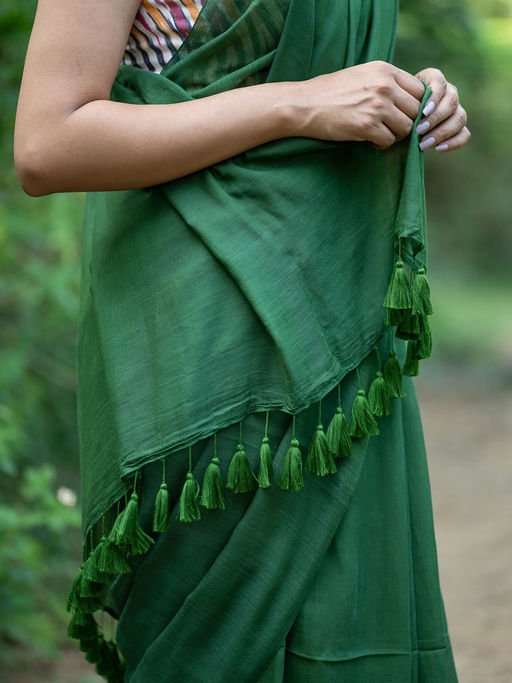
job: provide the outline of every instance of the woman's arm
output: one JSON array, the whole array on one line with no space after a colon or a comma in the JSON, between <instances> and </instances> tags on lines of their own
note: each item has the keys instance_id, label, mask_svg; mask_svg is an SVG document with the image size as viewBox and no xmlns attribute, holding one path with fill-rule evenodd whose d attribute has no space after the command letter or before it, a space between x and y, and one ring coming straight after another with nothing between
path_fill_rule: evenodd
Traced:
<instances>
[{"instance_id":1,"label":"woman's arm","mask_svg":"<svg viewBox=\"0 0 512 683\"><path fill-rule=\"evenodd\" d=\"M425 88L417 78L383 62L371 62L299 83L272 83L242 88L191 101L165 105L137 105L109 101L110 92L140 0L40 0L27 53L18 106L14 144L15 163L21 185L28 194L38 196L55 192L133 189L157 184L183 176L271 140L297 135L329 140L366 140L383 149L409 134Z\"/></svg>"}]
</instances>

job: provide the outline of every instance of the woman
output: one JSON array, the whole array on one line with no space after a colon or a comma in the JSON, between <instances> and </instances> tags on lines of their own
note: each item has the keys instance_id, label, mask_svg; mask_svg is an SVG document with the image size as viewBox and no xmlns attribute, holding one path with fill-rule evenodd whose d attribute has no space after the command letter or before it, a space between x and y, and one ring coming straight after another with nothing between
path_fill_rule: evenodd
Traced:
<instances>
[{"instance_id":1,"label":"woman","mask_svg":"<svg viewBox=\"0 0 512 683\"><path fill-rule=\"evenodd\" d=\"M212 682L249 681L456 681L438 577L428 478L421 428L411 376L430 351L430 303L425 268L425 221L421 148L447 152L465 145L470 136L455 87L435 68L413 76L391 65L397 6L385 0L211 0L119 0L77 8L76 3L40 0L27 56L16 121L15 160L22 188L31 195L87 190L78 347L78 403L82 476L84 559L66 605L73 614L68 631L107 680ZM102 608L119 619L115 643L105 640L92 613Z\"/></svg>"}]
</instances>

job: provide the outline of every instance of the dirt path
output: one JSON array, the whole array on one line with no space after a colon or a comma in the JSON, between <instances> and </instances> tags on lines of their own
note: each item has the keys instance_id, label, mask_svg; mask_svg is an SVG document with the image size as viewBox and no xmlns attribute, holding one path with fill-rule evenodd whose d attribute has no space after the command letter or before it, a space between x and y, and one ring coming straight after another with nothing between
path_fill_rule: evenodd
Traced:
<instances>
[{"instance_id":1,"label":"dirt path","mask_svg":"<svg viewBox=\"0 0 512 683\"><path fill-rule=\"evenodd\" d=\"M434 394L431 385L425 388L417 382L429 461L441 580L449 626L460 683L511 683L512 677L512 392L471 391Z\"/></svg>"}]
</instances>

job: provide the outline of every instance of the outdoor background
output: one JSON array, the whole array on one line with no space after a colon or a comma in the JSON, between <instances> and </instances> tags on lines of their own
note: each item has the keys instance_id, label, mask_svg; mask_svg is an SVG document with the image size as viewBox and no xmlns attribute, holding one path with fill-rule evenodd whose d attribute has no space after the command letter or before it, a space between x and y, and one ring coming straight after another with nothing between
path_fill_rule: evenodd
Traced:
<instances>
[{"instance_id":1,"label":"outdoor background","mask_svg":"<svg viewBox=\"0 0 512 683\"><path fill-rule=\"evenodd\" d=\"M403 0L395 63L413 73L426 66L437 66L458 86L474 139L467 149L449 155L426 154L430 253L430 274L435 312L433 317L434 351L417 381L429 456L442 585L460 683L504 683L512 680L512 546L511 541L512 481L512 0ZM0 0L0 629L0 679L14 683L52 681L84 683L99 681L65 633L67 616L62 607L80 558L79 473L76 432L74 352L79 281L79 235L84 195L64 194L35 199L24 195L18 184L12 161L13 122L25 51L35 10L36 0Z\"/></svg>"}]
</instances>

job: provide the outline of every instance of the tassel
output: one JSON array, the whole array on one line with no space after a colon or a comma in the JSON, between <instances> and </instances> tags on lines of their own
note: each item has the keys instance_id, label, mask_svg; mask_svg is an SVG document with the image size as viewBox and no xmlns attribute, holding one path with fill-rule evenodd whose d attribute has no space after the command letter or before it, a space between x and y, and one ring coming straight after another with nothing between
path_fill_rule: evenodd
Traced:
<instances>
[{"instance_id":1,"label":"tassel","mask_svg":"<svg viewBox=\"0 0 512 683\"><path fill-rule=\"evenodd\" d=\"M391 415L391 400L386 383L383 377L383 373L379 370L376 377L370 386L368 394L368 401L373 414L379 417Z\"/></svg>"},{"instance_id":2,"label":"tassel","mask_svg":"<svg viewBox=\"0 0 512 683\"><path fill-rule=\"evenodd\" d=\"M93 664L96 663L99 656L99 642L97 638L91 639L89 640L81 638L79 641L79 649L85 653L85 660Z\"/></svg>"},{"instance_id":3,"label":"tassel","mask_svg":"<svg viewBox=\"0 0 512 683\"><path fill-rule=\"evenodd\" d=\"M391 326L397 326L401 324L404 319L407 319L407 313L410 312L410 309L400 309L386 308L385 321L386 325Z\"/></svg>"},{"instance_id":4,"label":"tassel","mask_svg":"<svg viewBox=\"0 0 512 683\"><path fill-rule=\"evenodd\" d=\"M84 585L91 585L92 583L103 584L109 584L117 577L113 574L99 570L96 563L99 552L99 550L95 557L94 552L89 555L83 566L82 595L84 590Z\"/></svg>"},{"instance_id":5,"label":"tassel","mask_svg":"<svg viewBox=\"0 0 512 683\"><path fill-rule=\"evenodd\" d=\"M69 612L78 612L82 614L91 613L101 608L101 604L95 596L82 597L81 592L84 579L84 573L83 571L84 563L82 563L78 572L73 581L67 600L65 608Z\"/></svg>"},{"instance_id":6,"label":"tassel","mask_svg":"<svg viewBox=\"0 0 512 683\"><path fill-rule=\"evenodd\" d=\"M419 364L417 354L417 341L411 340L407 342L407 350L406 359L403 366L402 370L402 374L408 376L417 376L419 373Z\"/></svg>"},{"instance_id":7,"label":"tassel","mask_svg":"<svg viewBox=\"0 0 512 683\"><path fill-rule=\"evenodd\" d=\"M91 640L96 638L98 634L98 625L94 618L89 614L82 615L84 614L73 614L67 628L67 636L74 639Z\"/></svg>"},{"instance_id":8,"label":"tassel","mask_svg":"<svg viewBox=\"0 0 512 683\"><path fill-rule=\"evenodd\" d=\"M258 484L260 488L268 488L271 486L271 482L273 475L273 463L271 450L270 448L268 436L264 436L260 448L260 464L258 478Z\"/></svg>"},{"instance_id":9,"label":"tassel","mask_svg":"<svg viewBox=\"0 0 512 683\"><path fill-rule=\"evenodd\" d=\"M419 316L410 309L402 311L402 318L398 325L395 335L398 338L406 340L413 339L417 339L421 330Z\"/></svg>"},{"instance_id":10,"label":"tassel","mask_svg":"<svg viewBox=\"0 0 512 683\"><path fill-rule=\"evenodd\" d=\"M365 395L365 391L361 388L354 400L352 407L352 411L349 424L349 431L351 436L355 438L363 438L379 434L379 429L367 399Z\"/></svg>"},{"instance_id":11,"label":"tassel","mask_svg":"<svg viewBox=\"0 0 512 683\"><path fill-rule=\"evenodd\" d=\"M290 446L285 455L284 461L279 475L277 479L277 486L283 490L289 490L297 492L304 487L302 467L302 455L299 446L299 441L293 436ZM292 417L295 421L295 416Z\"/></svg>"},{"instance_id":12,"label":"tassel","mask_svg":"<svg viewBox=\"0 0 512 683\"><path fill-rule=\"evenodd\" d=\"M96 597L103 587L102 584L106 582L105 578L102 582L96 581L87 577L85 573L85 563L83 563L83 576L81 581L78 587L80 597L83 598Z\"/></svg>"},{"instance_id":13,"label":"tassel","mask_svg":"<svg viewBox=\"0 0 512 683\"><path fill-rule=\"evenodd\" d=\"M324 476L330 473L335 473L337 469L332 456L323 428L321 410L321 400L319 401L318 424L310 444L306 460L306 469L311 472L319 476Z\"/></svg>"},{"instance_id":14,"label":"tassel","mask_svg":"<svg viewBox=\"0 0 512 683\"><path fill-rule=\"evenodd\" d=\"M111 641L106 641L102 636L99 642L98 655L96 666L96 670L97 674L106 678L109 683L112 681L117 680L121 669L121 664L118 655L116 645Z\"/></svg>"},{"instance_id":15,"label":"tassel","mask_svg":"<svg viewBox=\"0 0 512 683\"><path fill-rule=\"evenodd\" d=\"M326 437L329 449L334 458L343 458L352 455L353 451L353 447L349 431L348 421L342 409L341 405L338 405L336 412L329 425L326 433Z\"/></svg>"},{"instance_id":16,"label":"tassel","mask_svg":"<svg viewBox=\"0 0 512 683\"><path fill-rule=\"evenodd\" d=\"M124 552L120 548L103 536L99 545L95 552L93 559L98 570L107 574L112 574L116 575L129 573L132 571L130 566L126 560Z\"/></svg>"},{"instance_id":17,"label":"tassel","mask_svg":"<svg viewBox=\"0 0 512 683\"><path fill-rule=\"evenodd\" d=\"M396 261L385 299L384 306L389 309L412 309L412 300L409 279L402 260L400 258Z\"/></svg>"},{"instance_id":18,"label":"tassel","mask_svg":"<svg viewBox=\"0 0 512 683\"><path fill-rule=\"evenodd\" d=\"M165 458L162 462L163 469L162 482L156 496L153 523L153 532L158 533L164 533L167 531L169 519L169 496L165 479Z\"/></svg>"},{"instance_id":19,"label":"tassel","mask_svg":"<svg viewBox=\"0 0 512 683\"><path fill-rule=\"evenodd\" d=\"M424 267L420 267L416 274L413 284L412 301L413 313L421 315L431 315L433 311L432 305L430 299L430 289L425 269Z\"/></svg>"},{"instance_id":20,"label":"tassel","mask_svg":"<svg viewBox=\"0 0 512 683\"><path fill-rule=\"evenodd\" d=\"M179 508L179 520L182 522L188 522L199 521L201 518L201 514L198 501L199 493L199 483L195 480L192 471L188 470L187 477L181 494Z\"/></svg>"},{"instance_id":21,"label":"tassel","mask_svg":"<svg viewBox=\"0 0 512 683\"><path fill-rule=\"evenodd\" d=\"M226 508L224 492L224 488L219 465L219 459L215 454L210 463L206 469L203 481L200 504L208 509L219 509L223 510Z\"/></svg>"},{"instance_id":22,"label":"tassel","mask_svg":"<svg viewBox=\"0 0 512 683\"><path fill-rule=\"evenodd\" d=\"M310 444L306 460L306 470L320 476L324 476L330 473L335 473L337 469L330 451L324 430L322 424L318 424Z\"/></svg>"},{"instance_id":23,"label":"tassel","mask_svg":"<svg viewBox=\"0 0 512 683\"><path fill-rule=\"evenodd\" d=\"M421 333L420 334L417 345L416 354L419 359L425 359L430 357L432 350L432 338L429 320L427 316L420 316Z\"/></svg>"},{"instance_id":24,"label":"tassel","mask_svg":"<svg viewBox=\"0 0 512 683\"><path fill-rule=\"evenodd\" d=\"M154 542L152 538L142 530L138 522L138 496L135 490L136 482L129 501L125 509L117 519L109 536L109 540L115 545L123 549L127 550L133 555L141 555L147 552Z\"/></svg>"},{"instance_id":25,"label":"tassel","mask_svg":"<svg viewBox=\"0 0 512 683\"><path fill-rule=\"evenodd\" d=\"M158 533L164 533L167 531L169 518L169 497L166 483L162 481L155 500L155 506L153 522L153 532Z\"/></svg>"},{"instance_id":26,"label":"tassel","mask_svg":"<svg viewBox=\"0 0 512 683\"><path fill-rule=\"evenodd\" d=\"M402 374L399 362L397 358L394 349L389 353L389 357L384 366L383 373L384 379L387 385L389 394L391 398L404 398L406 395L403 389L402 380Z\"/></svg>"},{"instance_id":27,"label":"tassel","mask_svg":"<svg viewBox=\"0 0 512 683\"><path fill-rule=\"evenodd\" d=\"M235 493L244 493L252 491L257 488L257 480L251 469L248 457L241 442L240 442L235 453L232 458L228 469L227 478L227 488L231 490Z\"/></svg>"},{"instance_id":28,"label":"tassel","mask_svg":"<svg viewBox=\"0 0 512 683\"><path fill-rule=\"evenodd\" d=\"M68 596L65 608L67 612L74 611L79 611L78 607L81 599L80 596L80 585L83 578L83 563L82 563L79 570L74 579Z\"/></svg>"}]
</instances>

